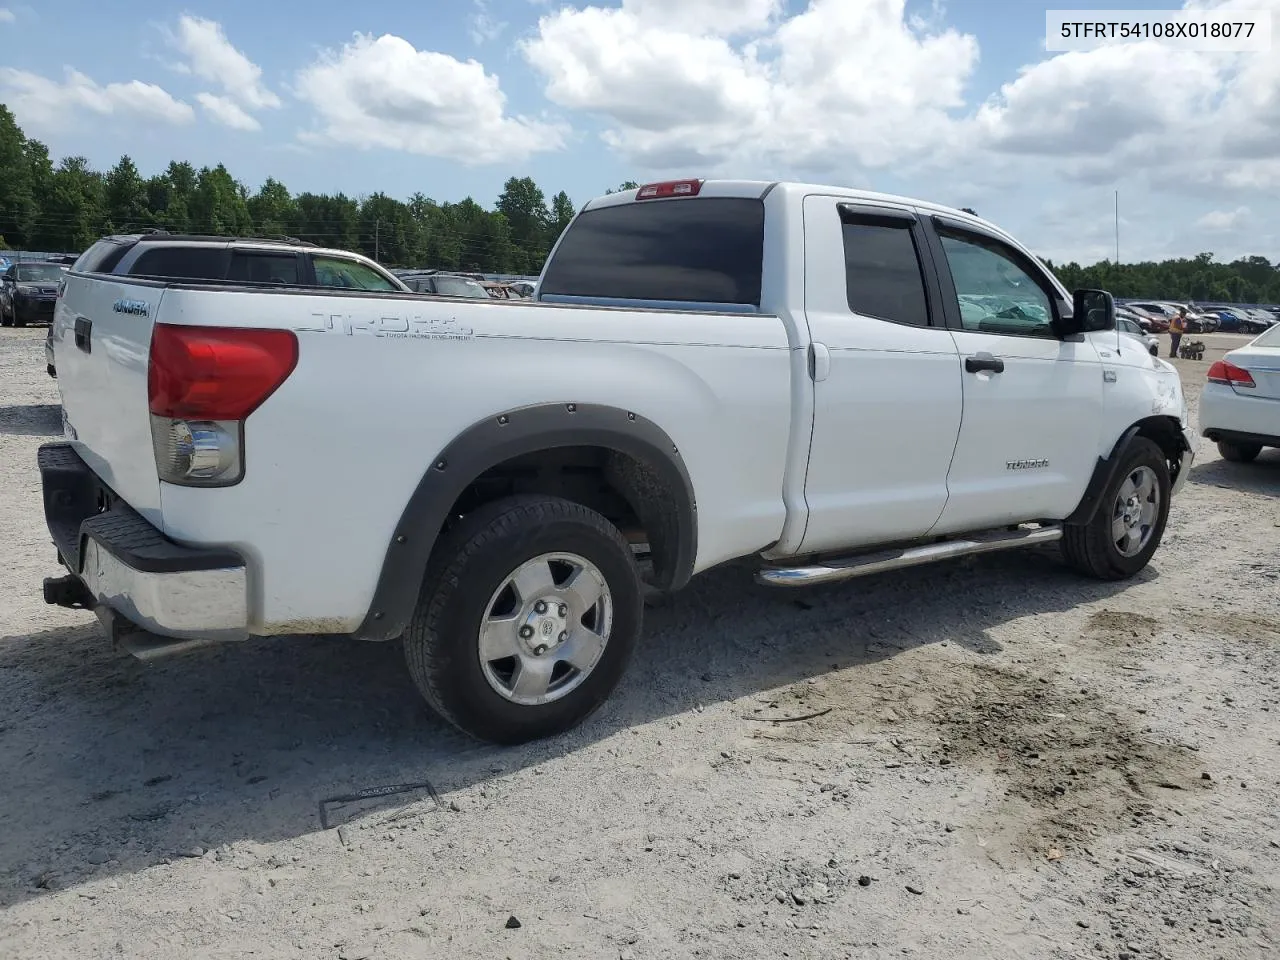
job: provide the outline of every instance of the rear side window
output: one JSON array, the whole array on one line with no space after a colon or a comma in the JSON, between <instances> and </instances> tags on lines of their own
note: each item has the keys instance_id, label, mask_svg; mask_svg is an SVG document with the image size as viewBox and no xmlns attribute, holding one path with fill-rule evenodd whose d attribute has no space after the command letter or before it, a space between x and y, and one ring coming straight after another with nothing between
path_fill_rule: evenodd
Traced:
<instances>
[{"instance_id":1,"label":"rear side window","mask_svg":"<svg viewBox=\"0 0 1280 960\"><path fill-rule=\"evenodd\" d=\"M145 250L133 264L129 271L130 275L171 279L209 279L220 280L226 278L228 255L224 248L214 247L197 247L163 246Z\"/></svg>"},{"instance_id":2,"label":"rear side window","mask_svg":"<svg viewBox=\"0 0 1280 960\"><path fill-rule=\"evenodd\" d=\"M72 268L78 272L101 273L109 273L115 268L123 257L133 246L135 242L120 242L109 240L100 240L94 244L78 258Z\"/></svg>"},{"instance_id":3,"label":"rear side window","mask_svg":"<svg viewBox=\"0 0 1280 960\"><path fill-rule=\"evenodd\" d=\"M929 326L929 316L921 262L909 224L892 222L844 222L843 233L848 304L853 313L908 325Z\"/></svg>"},{"instance_id":4,"label":"rear side window","mask_svg":"<svg viewBox=\"0 0 1280 960\"><path fill-rule=\"evenodd\" d=\"M295 254L281 254L253 251L233 251L227 278L232 281L255 283L270 283L294 285L299 284L299 257Z\"/></svg>"},{"instance_id":5,"label":"rear side window","mask_svg":"<svg viewBox=\"0 0 1280 960\"><path fill-rule=\"evenodd\" d=\"M567 231L548 266L540 288L541 295L552 295L760 306L764 234L764 205L759 199L704 197L693 199L641 201L589 210L580 215Z\"/></svg>"}]
</instances>

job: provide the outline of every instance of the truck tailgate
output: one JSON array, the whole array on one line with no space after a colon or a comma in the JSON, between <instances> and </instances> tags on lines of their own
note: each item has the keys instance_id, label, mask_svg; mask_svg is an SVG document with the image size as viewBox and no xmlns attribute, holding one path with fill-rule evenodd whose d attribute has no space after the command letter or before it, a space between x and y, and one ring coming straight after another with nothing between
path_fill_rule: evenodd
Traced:
<instances>
[{"instance_id":1,"label":"truck tailgate","mask_svg":"<svg viewBox=\"0 0 1280 960\"><path fill-rule=\"evenodd\" d=\"M160 492L152 445L148 396L148 359L153 322L165 288L156 285L122 282L103 276L70 274L56 308L52 334L58 388L61 396L67 438L98 477L152 524L161 528Z\"/></svg>"}]
</instances>

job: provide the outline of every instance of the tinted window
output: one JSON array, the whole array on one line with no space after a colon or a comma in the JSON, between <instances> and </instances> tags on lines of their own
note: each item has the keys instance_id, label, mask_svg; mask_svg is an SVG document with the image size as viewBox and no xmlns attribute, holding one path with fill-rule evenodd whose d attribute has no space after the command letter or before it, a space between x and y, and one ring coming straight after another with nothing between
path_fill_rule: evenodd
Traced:
<instances>
[{"instance_id":1,"label":"tinted window","mask_svg":"<svg viewBox=\"0 0 1280 960\"><path fill-rule=\"evenodd\" d=\"M930 323L921 264L909 225L856 222L846 222L843 227L847 294L850 309L855 313L895 322L924 326Z\"/></svg>"},{"instance_id":2,"label":"tinted window","mask_svg":"<svg viewBox=\"0 0 1280 960\"><path fill-rule=\"evenodd\" d=\"M760 200L740 198L699 198L635 202L586 211L573 222L548 266L541 287L541 294L645 300L760 305L765 210Z\"/></svg>"},{"instance_id":3,"label":"tinted window","mask_svg":"<svg viewBox=\"0 0 1280 960\"><path fill-rule=\"evenodd\" d=\"M298 257L294 254L278 254L255 251L233 251L228 276L228 280L253 283L274 283L295 285L299 283Z\"/></svg>"},{"instance_id":4,"label":"tinted window","mask_svg":"<svg viewBox=\"0 0 1280 960\"><path fill-rule=\"evenodd\" d=\"M108 240L100 240L83 253L75 262L73 269L79 272L96 272L109 273L116 267L126 252L133 248L134 242L119 242Z\"/></svg>"},{"instance_id":5,"label":"tinted window","mask_svg":"<svg viewBox=\"0 0 1280 960\"><path fill-rule=\"evenodd\" d=\"M983 237L938 229L960 303L962 328L1000 334L1052 337L1051 321L1052 315L1049 296L1003 245Z\"/></svg>"},{"instance_id":6,"label":"tinted window","mask_svg":"<svg viewBox=\"0 0 1280 960\"><path fill-rule=\"evenodd\" d=\"M132 265L129 271L130 275L171 279L224 279L226 275L228 255L224 248L210 247L161 246L145 250Z\"/></svg>"},{"instance_id":7,"label":"tinted window","mask_svg":"<svg viewBox=\"0 0 1280 960\"><path fill-rule=\"evenodd\" d=\"M357 262L339 258L316 256L313 260L317 283L321 286L363 290L391 291L400 289L384 276L366 265Z\"/></svg>"}]
</instances>

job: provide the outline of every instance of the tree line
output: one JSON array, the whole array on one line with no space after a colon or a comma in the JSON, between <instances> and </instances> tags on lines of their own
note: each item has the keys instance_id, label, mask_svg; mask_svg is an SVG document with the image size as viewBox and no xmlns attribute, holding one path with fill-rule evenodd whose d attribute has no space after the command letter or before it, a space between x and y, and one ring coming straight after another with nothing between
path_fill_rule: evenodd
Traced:
<instances>
[{"instance_id":1,"label":"tree line","mask_svg":"<svg viewBox=\"0 0 1280 960\"><path fill-rule=\"evenodd\" d=\"M8 109L0 103L0 248L78 253L104 234L151 229L230 236L289 236L321 245L358 251L389 266L425 267L493 273L538 274L552 244L576 212L563 189L549 200L532 178L508 178L492 210L469 198L456 202L438 202L418 192L405 202L378 192L356 198L341 194L291 193L284 184L270 177L253 193L221 164L197 169L188 162L174 161L161 173L144 178L128 155L104 173L92 169L84 157L67 157L54 165L44 144L25 135ZM1110 290L1115 296L1217 302L1280 303L1280 268L1264 256L1251 256L1228 263L1216 262L1210 252L1191 258L1132 264L1106 262L1090 265L1045 263L1069 289L1084 287ZM635 188L630 180L614 189Z\"/></svg>"},{"instance_id":2,"label":"tree line","mask_svg":"<svg viewBox=\"0 0 1280 960\"><path fill-rule=\"evenodd\" d=\"M253 193L221 164L198 169L184 161L172 161L162 173L144 178L128 155L106 172L94 171L84 157L67 157L54 165L44 144L25 135L8 109L0 103L0 248L54 252L80 252L103 235L148 230L234 236L287 236L324 246L358 251L387 265L530 275L538 273L552 245L576 211L564 190L549 199L531 178L509 178L493 209L486 209L471 198L442 204L418 192L404 202L380 192L358 197L339 194L294 193L272 177Z\"/></svg>"}]
</instances>

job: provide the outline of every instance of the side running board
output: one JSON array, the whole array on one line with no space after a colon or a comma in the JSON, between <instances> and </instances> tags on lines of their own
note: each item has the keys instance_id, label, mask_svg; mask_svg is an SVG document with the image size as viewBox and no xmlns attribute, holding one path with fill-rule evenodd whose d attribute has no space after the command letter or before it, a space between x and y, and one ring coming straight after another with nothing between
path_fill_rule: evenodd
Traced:
<instances>
[{"instance_id":1,"label":"side running board","mask_svg":"<svg viewBox=\"0 0 1280 960\"><path fill-rule=\"evenodd\" d=\"M961 556L992 552L1057 541L1064 535L1060 523L1031 528L1007 529L939 542L826 560L808 565L791 567L770 565L762 568L756 575L757 582L765 585L788 587L810 586L842 581L881 572L926 564Z\"/></svg>"}]
</instances>

